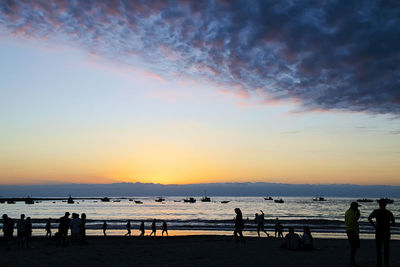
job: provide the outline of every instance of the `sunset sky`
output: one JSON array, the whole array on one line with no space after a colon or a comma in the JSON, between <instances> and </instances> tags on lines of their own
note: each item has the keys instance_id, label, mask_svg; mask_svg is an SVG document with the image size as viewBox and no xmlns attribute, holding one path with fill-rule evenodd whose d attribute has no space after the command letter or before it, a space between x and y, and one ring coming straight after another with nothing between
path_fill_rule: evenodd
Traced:
<instances>
[{"instance_id":1,"label":"sunset sky","mask_svg":"<svg viewBox=\"0 0 400 267\"><path fill-rule=\"evenodd\" d=\"M336 183L400 185L400 5L395 1L318 1L314 2L278 1L274 4L263 1L82 1L64 1L0 1L0 184L87 183L138 182L171 183L234 182L245 181L331 184Z\"/></svg>"}]
</instances>

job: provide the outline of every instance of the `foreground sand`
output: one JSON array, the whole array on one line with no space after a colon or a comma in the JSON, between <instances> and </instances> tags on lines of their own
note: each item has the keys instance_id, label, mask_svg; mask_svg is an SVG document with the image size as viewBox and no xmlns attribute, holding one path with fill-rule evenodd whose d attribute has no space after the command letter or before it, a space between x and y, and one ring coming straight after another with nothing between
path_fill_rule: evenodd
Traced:
<instances>
[{"instance_id":1,"label":"foreground sand","mask_svg":"<svg viewBox=\"0 0 400 267\"><path fill-rule=\"evenodd\" d=\"M315 251L288 251L280 248L281 240L273 238L247 238L245 244L235 243L231 236L196 236L162 237L152 238L146 237L141 239L136 237L128 238L114 236L105 238L101 237L88 237L89 244L83 247L79 246L56 247L41 238L34 238L32 242L33 249L15 249L15 242L11 251L6 251L3 243L0 249L0 266L67 266L72 267L87 266L211 266L348 266L348 245L347 240L337 239L316 239L315 243L319 250ZM359 266L375 266L375 245L374 240L362 240L357 258ZM391 241L391 266L400 266L400 241Z\"/></svg>"}]
</instances>

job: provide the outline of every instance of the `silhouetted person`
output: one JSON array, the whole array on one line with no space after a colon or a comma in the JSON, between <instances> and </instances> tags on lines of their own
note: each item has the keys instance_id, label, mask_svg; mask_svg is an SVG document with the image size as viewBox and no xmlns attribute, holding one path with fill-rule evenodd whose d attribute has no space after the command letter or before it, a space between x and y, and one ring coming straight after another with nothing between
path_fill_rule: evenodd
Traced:
<instances>
[{"instance_id":1,"label":"silhouetted person","mask_svg":"<svg viewBox=\"0 0 400 267\"><path fill-rule=\"evenodd\" d=\"M294 228L293 227L289 227L288 232L289 230L288 234L286 234L285 238L285 242L282 247L283 247L289 250L299 250L301 241L300 236L294 232Z\"/></svg>"},{"instance_id":2,"label":"silhouetted person","mask_svg":"<svg viewBox=\"0 0 400 267\"><path fill-rule=\"evenodd\" d=\"M46 238L49 237L51 237L52 234L51 229L51 218L49 218L47 222L45 227L46 233Z\"/></svg>"},{"instance_id":3,"label":"silhouetted person","mask_svg":"<svg viewBox=\"0 0 400 267\"><path fill-rule=\"evenodd\" d=\"M244 227L244 223L242 213L240 209L239 208L235 208L234 212L235 210L236 215L234 219L234 233L235 241L239 241L239 238L240 236L240 240L244 242L244 239L242 231L243 231Z\"/></svg>"},{"instance_id":4,"label":"silhouetted person","mask_svg":"<svg viewBox=\"0 0 400 267\"><path fill-rule=\"evenodd\" d=\"M302 248L305 250L313 250L314 248L313 238L309 227L307 225L305 228L304 226L304 231L301 240Z\"/></svg>"},{"instance_id":5,"label":"silhouetted person","mask_svg":"<svg viewBox=\"0 0 400 267\"><path fill-rule=\"evenodd\" d=\"M168 237L167 222L166 224L165 220L163 220L162 227L162 237L164 235L164 231Z\"/></svg>"},{"instance_id":6,"label":"silhouetted person","mask_svg":"<svg viewBox=\"0 0 400 267\"><path fill-rule=\"evenodd\" d=\"M4 240L7 251L8 250L10 249L10 244L8 244L12 241L14 229L14 220L10 218L9 218L7 214L3 214L2 219L3 217L3 228Z\"/></svg>"},{"instance_id":7,"label":"silhouetted person","mask_svg":"<svg viewBox=\"0 0 400 267\"><path fill-rule=\"evenodd\" d=\"M70 225L70 221L69 217L70 213L68 212L66 212L64 216L59 219L58 234L62 245L65 246L67 242L68 228L69 230Z\"/></svg>"},{"instance_id":8,"label":"silhouetted person","mask_svg":"<svg viewBox=\"0 0 400 267\"><path fill-rule=\"evenodd\" d=\"M72 215L72 219L70 223L71 233L71 243L73 244L77 244L80 238L80 227L81 221L79 217L79 214L73 213Z\"/></svg>"},{"instance_id":9,"label":"silhouetted person","mask_svg":"<svg viewBox=\"0 0 400 267\"><path fill-rule=\"evenodd\" d=\"M105 221L104 220L102 228L103 230L103 234L106 238L107 234L106 236L107 225L107 222Z\"/></svg>"},{"instance_id":10,"label":"silhouetted person","mask_svg":"<svg viewBox=\"0 0 400 267\"><path fill-rule=\"evenodd\" d=\"M369 216L368 219L375 229L376 233L375 236L376 242L377 264L380 267L382 263L382 245L383 243L384 257L384 265L388 267L389 261L389 253L390 237L391 235L390 230L390 226L395 224L395 220L393 215L391 211L386 210L387 200L383 199L378 200L379 205L379 209L375 209ZM375 219L376 223L373 222L373 219Z\"/></svg>"},{"instance_id":11,"label":"silhouetted person","mask_svg":"<svg viewBox=\"0 0 400 267\"><path fill-rule=\"evenodd\" d=\"M359 228L358 221L360 217L359 204L356 202L352 202L349 209L346 211L345 215L345 219L346 231L348 238L350 246L350 266L357 266L355 262L355 257L357 250L360 246L359 232Z\"/></svg>"},{"instance_id":12,"label":"silhouetted person","mask_svg":"<svg viewBox=\"0 0 400 267\"><path fill-rule=\"evenodd\" d=\"M29 217L28 216L25 223L25 227L26 243L26 247L29 248L30 248L30 241L32 234L32 227L31 218Z\"/></svg>"},{"instance_id":13,"label":"silhouetted person","mask_svg":"<svg viewBox=\"0 0 400 267\"><path fill-rule=\"evenodd\" d=\"M264 226L264 214L262 210L260 210L261 214L259 216L257 212L255 215L255 220L254 218L255 223L257 226L257 232L259 238L260 236L260 231L263 231L269 238L269 234L265 231Z\"/></svg>"},{"instance_id":14,"label":"silhouetted person","mask_svg":"<svg viewBox=\"0 0 400 267\"><path fill-rule=\"evenodd\" d=\"M276 218L275 229L275 239L277 234L278 234L278 238L283 238L283 227L281 223L280 223L278 218Z\"/></svg>"},{"instance_id":15,"label":"silhouetted person","mask_svg":"<svg viewBox=\"0 0 400 267\"><path fill-rule=\"evenodd\" d=\"M82 213L79 227L79 232L80 244L83 245L87 244L86 237L86 214L84 213Z\"/></svg>"},{"instance_id":16,"label":"silhouetted person","mask_svg":"<svg viewBox=\"0 0 400 267\"><path fill-rule=\"evenodd\" d=\"M156 219L153 219L153 221L151 227L152 232L151 232L149 236L151 236L154 232L154 236L156 236Z\"/></svg>"},{"instance_id":17,"label":"silhouetted person","mask_svg":"<svg viewBox=\"0 0 400 267\"><path fill-rule=\"evenodd\" d=\"M125 236L131 236L131 224L129 219L126 225L127 230L127 234L126 232Z\"/></svg>"},{"instance_id":18,"label":"silhouetted person","mask_svg":"<svg viewBox=\"0 0 400 267\"><path fill-rule=\"evenodd\" d=\"M26 237L26 227L25 214L21 214L20 216L20 220L17 223L17 247L19 248L23 248L25 243Z\"/></svg>"},{"instance_id":19,"label":"silhouetted person","mask_svg":"<svg viewBox=\"0 0 400 267\"><path fill-rule=\"evenodd\" d=\"M145 230L144 221L142 221L140 225L139 229L141 232L142 233L138 236L144 236L145 232Z\"/></svg>"}]
</instances>

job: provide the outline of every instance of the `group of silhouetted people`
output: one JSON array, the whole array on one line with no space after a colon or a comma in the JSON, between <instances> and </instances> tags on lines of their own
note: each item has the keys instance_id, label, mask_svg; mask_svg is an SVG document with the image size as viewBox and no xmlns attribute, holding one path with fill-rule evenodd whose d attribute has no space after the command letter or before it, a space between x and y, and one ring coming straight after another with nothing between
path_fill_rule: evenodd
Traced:
<instances>
[{"instance_id":1,"label":"group of silhouetted people","mask_svg":"<svg viewBox=\"0 0 400 267\"><path fill-rule=\"evenodd\" d=\"M151 230L152 230L149 236L156 236L156 233L157 229L156 224L157 220L155 219L153 219L151 226ZM145 234L145 226L144 221L142 221L139 227L140 234L138 235L142 238ZM162 225L162 236L164 236L164 232L168 237L168 228L167 224L165 220L163 220ZM132 221L128 220L126 225L127 233L126 232L125 236L131 236L131 222ZM107 224L104 220L103 227L103 233L105 237L106 235Z\"/></svg>"},{"instance_id":2,"label":"group of silhouetted people","mask_svg":"<svg viewBox=\"0 0 400 267\"><path fill-rule=\"evenodd\" d=\"M390 226L395 226L395 221L394 217L392 213L386 209L387 201L386 199L378 199L379 209L375 209L368 217L368 220L375 229L376 252L377 260L377 266L382 266L382 246L383 250L384 266L389 266L389 253L390 237L391 235L390 230ZM346 211L345 216L346 231L348 238L350 246L350 266L357 266L355 260L355 256L357 251L360 247L359 228L358 221L360 217L360 212L358 208L360 205L356 202L352 202L349 209Z\"/></svg>"}]
</instances>

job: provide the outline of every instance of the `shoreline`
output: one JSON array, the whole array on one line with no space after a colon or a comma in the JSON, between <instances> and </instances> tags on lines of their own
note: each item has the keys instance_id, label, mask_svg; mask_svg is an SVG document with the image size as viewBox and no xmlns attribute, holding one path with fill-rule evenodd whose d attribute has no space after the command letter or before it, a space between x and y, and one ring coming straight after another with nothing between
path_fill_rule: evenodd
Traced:
<instances>
[{"instance_id":1,"label":"shoreline","mask_svg":"<svg viewBox=\"0 0 400 267\"><path fill-rule=\"evenodd\" d=\"M98 267L107 266L236 266L262 265L277 266L347 266L349 253L348 239L325 239L315 238L314 244L319 250L307 251L289 251L279 247L283 243L283 239L269 238L245 237L246 243L236 243L232 236L208 235L199 235L197 236L141 237L133 237L111 236L106 237L96 236L88 236L88 245L81 246L77 245L69 245L65 247L56 247L52 241L43 237L33 237L31 241L32 248L16 249L16 242L14 238L11 250L6 251L3 243L1 243L2 256L0 260L0 267L9 266L94 266ZM356 256L356 260L360 266L375 266L375 241L362 239L360 248ZM400 241L392 240L391 245L391 251L390 266L400 266L400 254L394 253L400 249Z\"/></svg>"}]
</instances>

